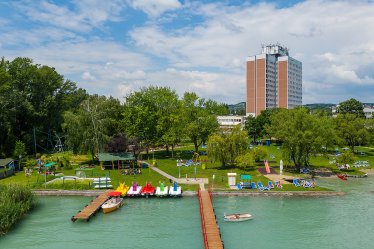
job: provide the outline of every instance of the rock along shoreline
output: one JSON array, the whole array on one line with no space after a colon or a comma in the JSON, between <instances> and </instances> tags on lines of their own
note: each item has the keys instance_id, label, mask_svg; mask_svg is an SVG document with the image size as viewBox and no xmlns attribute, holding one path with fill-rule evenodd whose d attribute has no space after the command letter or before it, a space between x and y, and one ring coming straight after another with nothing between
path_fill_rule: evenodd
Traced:
<instances>
[{"instance_id":1,"label":"rock along shoreline","mask_svg":"<svg viewBox=\"0 0 374 249\"><path fill-rule=\"evenodd\" d=\"M329 191L279 191L275 192L269 191L256 192L242 191L238 192L217 190L212 192L213 196L273 196L287 196L294 197L292 196L298 197L296 196L305 197L319 197L338 196L342 196L346 194L345 192ZM97 196L106 191L104 190L32 190L33 193L38 196ZM197 196L197 191L184 191L182 196Z\"/></svg>"}]
</instances>

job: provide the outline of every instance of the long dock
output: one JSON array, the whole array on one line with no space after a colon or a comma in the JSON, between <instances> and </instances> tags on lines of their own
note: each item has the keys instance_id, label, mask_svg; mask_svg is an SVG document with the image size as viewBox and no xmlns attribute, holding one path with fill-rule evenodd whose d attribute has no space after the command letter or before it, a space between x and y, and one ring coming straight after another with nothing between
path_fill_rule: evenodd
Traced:
<instances>
[{"instance_id":1,"label":"long dock","mask_svg":"<svg viewBox=\"0 0 374 249\"><path fill-rule=\"evenodd\" d=\"M200 207L200 213L202 224L202 230L204 239L204 243L205 249L223 249L224 247L220 235L219 229L216 220L213 208L211 196L209 192L205 190L199 190L198 194Z\"/></svg>"},{"instance_id":2,"label":"long dock","mask_svg":"<svg viewBox=\"0 0 374 249\"><path fill-rule=\"evenodd\" d=\"M98 212L100 208L103 203L109 198L108 195L109 191L105 191L85 207L84 208L84 209L80 211L74 216L70 219L74 222L78 219L89 221L89 220L92 216L96 214L97 210Z\"/></svg>"}]
</instances>

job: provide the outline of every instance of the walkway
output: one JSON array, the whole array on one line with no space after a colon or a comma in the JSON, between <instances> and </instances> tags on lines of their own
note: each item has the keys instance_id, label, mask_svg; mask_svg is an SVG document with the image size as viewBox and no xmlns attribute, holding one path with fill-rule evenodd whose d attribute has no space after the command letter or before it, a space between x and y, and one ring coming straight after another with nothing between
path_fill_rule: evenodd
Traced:
<instances>
[{"instance_id":1,"label":"walkway","mask_svg":"<svg viewBox=\"0 0 374 249\"><path fill-rule=\"evenodd\" d=\"M92 216L96 214L96 212L100 209L102 204L109 198L108 195L109 191L106 191L100 195L90 203L81 211L80 211L74 216L70 219L74 222L78 219L89 221L89 220Z\"/></svg>"},{"instance_id":2,"label":"walkway","mask_svg":"<svg viewBox=\"0 0 374 249\"><path fill-rule=\"evenodd\" d=\"M203 190L205 189L204 184L209 184L209 179L207 178L177 178L172 176L167 173L156 167L152 166L149 163L149 167L156 172L173 181L178 182L178 184L197 184L199 185L201 190Z\"/></svg>"},{"instance_id":3,"label":"walkway","mask_svg":"<svg viewBox=\"0 0 374 249\"><path fill-rule=\"evenodd\" d=\"M220 234L216 220L213 208L212 201L210 194L205 190L201 190L203 191L199 191L199 196L200 212L202 224L202 229L205 249L223 249L223 244L221 240Z\"/></svg>"}]
</instances>

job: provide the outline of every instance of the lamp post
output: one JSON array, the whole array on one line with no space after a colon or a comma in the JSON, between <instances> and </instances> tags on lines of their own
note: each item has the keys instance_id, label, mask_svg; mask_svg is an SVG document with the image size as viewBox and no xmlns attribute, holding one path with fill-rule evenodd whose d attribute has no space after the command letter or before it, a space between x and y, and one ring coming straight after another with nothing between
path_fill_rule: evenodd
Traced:
<instances>
[{"instance_id":1,"label":"lamp post","mask_svg":"<svg viewBox=\"0 0 374 249\"><path fill-rule=\"evenodd\" d=\"M18 162L19 172L21 170L21 166L22 156L23 155L19 154L19 164Z\"/></svg>"},{"instance_id":2,"label":"lamp post","mask_svg":"<svg viewBox=\"0 0 374 249\"><path fill-rule=\"evenodd\" d=\"M179 170L179 173L178 178L182 177L180 175L180 171L181 163L179 159L177 159L177 166Z\"/></svg>"}]
</instances>

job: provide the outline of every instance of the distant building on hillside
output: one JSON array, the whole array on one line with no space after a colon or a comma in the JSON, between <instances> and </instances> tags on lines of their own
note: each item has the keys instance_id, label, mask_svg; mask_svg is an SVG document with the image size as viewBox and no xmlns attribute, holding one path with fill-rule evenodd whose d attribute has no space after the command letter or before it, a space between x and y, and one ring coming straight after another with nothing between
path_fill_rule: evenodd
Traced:
<instances>
[{"instance_id":1,"label":"distant building on hillside","mask_svg":"<svg viewBox=\"0 0 374 249\"><path fill-rule=\"evenodd\" d=\"M374 115L374 106L370 106L370 105L363 104L364 107L363 110L364 113L366 118L372 118ZM338 113L337 108L338 110L339 105L336 105L331 107L332 111L333 118L334 117L336 117Z\"/></svg>"},{"instance_id":2,"label":"distant building on hillside","mask_svg":"<svg viewBox=\"0 0 374 249\"><path fill-rule=\"evenodd\" d=\"M294 58L290 57L288 49L277 44L275 45L262 46L262 53L258 55L248 57L246 64L247 71L246 75L247 97L246 114L249 115L256 116L260 114L262 110L275 108L277 107L290 109L296 106L302 105L302 63Z\"/></svg>"}]
</instances>

